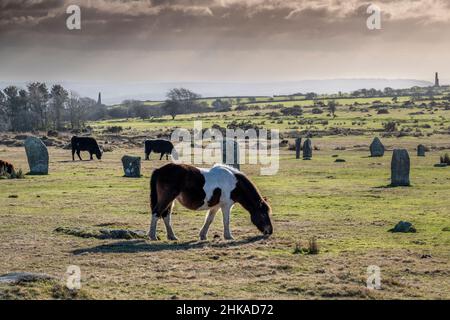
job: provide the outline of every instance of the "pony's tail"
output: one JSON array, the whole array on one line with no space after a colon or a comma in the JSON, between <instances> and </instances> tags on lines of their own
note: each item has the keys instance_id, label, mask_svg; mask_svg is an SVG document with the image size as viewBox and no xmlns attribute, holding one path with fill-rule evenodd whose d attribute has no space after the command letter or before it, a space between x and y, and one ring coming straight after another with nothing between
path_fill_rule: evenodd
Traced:
<instances>
[{"instance_id":1,"label":"pony's tail","mask_svg":"<svg viewBox=\"0 0 450 320\"><path fill-rule=\"evenodd\" d=\"M155 169L152 174L151 179L150 185L151 189L150 197L151 203L152 214L153 214L153 210L156 206L158 201L157 192L157 181L159 174L159 170L157 169Z\"/></svg>"}]
</instances>

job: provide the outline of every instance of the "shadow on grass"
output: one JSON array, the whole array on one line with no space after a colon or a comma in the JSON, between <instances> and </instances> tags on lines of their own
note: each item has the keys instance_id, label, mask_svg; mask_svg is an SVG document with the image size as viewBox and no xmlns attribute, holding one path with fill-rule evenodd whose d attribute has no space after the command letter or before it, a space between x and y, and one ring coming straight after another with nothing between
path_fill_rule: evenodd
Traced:
<instances>
[{"instance_id":1,"label":"shadow on grass","mask_svg":"<svg viewBox=\"0 0 450 320\"><path fill-rule=\"evenodd\" d=\"M372 188L377 189L383 189L400 188L408 188L412 187L412 185L404 186L400 186L389 184L388 185L384 185L375 187Z\"/></svg>"},{"instance_id":2,"label":"shadow on grass","mask_svg":"<svg viewBox=\"0 0 450 320\"><path fill-rule=\"evenodd\" d=\"M384 157L382 156L373 156L367 155L365 156L361 156L361 159L381 159Z\"/></svg>"},{"instance_id":3,"label":"shadow on grass","mask_svg":"<svg viewBox=\"0 0 450 320\"><path fill-rule=\"evenodd\" d=\"M100 160L96 160L85 159L81 160L74 160L76 161L70 160L61 160L55 162L59 163L72 163L87 162L102 161Z\"/></svg>"},{"instance_id":4,"label":"shadow on grass","mask_svg":"<svg viewBox=\"0 0 450 320\"><path fill-rule=\"evenodd\" d=\"M241 240L216 242L210 241L198 241L176 242L169 243L167 242L151 242L144 240L121 241L113 243L101 245L93 247L73 250L72 253L76 255L87 253L129 253L148 252L171 251L201 249L206 247L215 248L223 248L234 247L252 243L267 239L267 237L262 235L258 236L250 237Z\"/></svg>"}]
</instances>

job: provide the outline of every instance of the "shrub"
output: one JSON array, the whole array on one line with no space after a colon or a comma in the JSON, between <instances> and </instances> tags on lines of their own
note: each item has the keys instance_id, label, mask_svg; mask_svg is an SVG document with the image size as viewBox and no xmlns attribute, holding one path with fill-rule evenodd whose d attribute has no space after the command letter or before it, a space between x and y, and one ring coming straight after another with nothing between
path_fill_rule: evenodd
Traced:
<instances>
[{"instance_id":1,"label":"shrub","mask_svg":"<svg viewBox=\"0 0 450 320\"><path fill-rule=\"evenodd\" d=\"M109 126L111 127L107 127L104 131L104 132L117 134L118 133L119 133L123 131L123 127L121 126Z\"/></svg>"},{"instance_id":2,"label":"shrub","mask_svg":"<svg viewBox=\"0 0 450 320\"><path fill-rule=\"evenodd\" d=\"M309 239L308 243L308 247L302 247L302 246L300 242L297 242L294 248L293 254L309 254L313 255L314 254L318 254L320 250L316 239L317 238L313 237Z\"/></svg>"},{"instance_id":3,"label":"shrub","mask_svg":"<svg viewBox=\"0 0 450 320\"><path fill-rule=\"evenodd\" d=\"M317 107L314 107L312 110L312 114L322 114L324 111L321 109Z\"/></svg>"},{"instance_id":4,"label":"shrub","mask_svg":"<svg viewBox=\"0 0 450 320\"><path fill-rule=\"evenodd\" d=\"M397 123L393 121L389 121L389 122L383 124L384 130L387 132L393 132L397 131Z\"/></svg>"},{"instance_id":5,"label":"shrub","mask_svg":"<svg viewBox=\"0 0 450 320\"><path fill-rule=\"evenodd\" d=\"M450 156L447 152L445 155L440 157L440 162L441 164L445 164L450 165Z\"/></svg>"},{"instance_id":6,"label":"shrub","mask_svg":"<svg viewBox=\"0 0 450 320\"><path fill-rule=\"evenodd\" d=\"M294 107L290 107L282 109L281 108L281 112L283 115L290 116L300 116L303 114L303 110L302 110L301 106L292 106Z\"/></svg>"},{"instance_id":7,"label":"shrub","mask_svg":"<svg viewBox=\"0 0 450 320\"><path fill-rule=\"evenodd\" d=\"M244 121L246 120L240 121L234 120L226 126L229 129L241 129L245 131L250 129L259 130L260 128L255 124L251 121Z\"/></svg>"},{"instance_id":8,"label":"shrub","mask_svg":"<svg viewBox=\"0 0 450 320\"><path fill-rule=\"evenodd\" d=\"M11 174L10 174L4 170L0 170L0 179L24 179L25 177L25 176L22 170L20 168L19 170L14 172Z\"/></svg>"},{"instance_id":9,"label":"shrub","mask_svg":"<svg viewBox=\"0 0 450 320\"><path fill-rule=\"evenodd\" d=\"M54 130L50 130L47 132L47 136L52 137L58 137L58 131Z\"/></svg>"},{"instance_id":10,"label":"shrub","mask_svg":"<svg viewBox=\"0 0 450 320\"><path fill-rule=\"evenodd\" d=\"M296 243L293 253L294 254L302 254L304 253L303 248L302 248L300 243Z\"/></svg>"}]
</instances>

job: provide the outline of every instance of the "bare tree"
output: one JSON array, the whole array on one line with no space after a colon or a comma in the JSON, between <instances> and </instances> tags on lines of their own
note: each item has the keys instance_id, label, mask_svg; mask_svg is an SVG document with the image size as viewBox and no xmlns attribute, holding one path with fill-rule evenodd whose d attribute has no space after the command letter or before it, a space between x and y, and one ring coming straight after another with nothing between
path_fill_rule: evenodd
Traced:
<instances>
[{"instance_id":1,"label":"bare tree","mask_svg":"<svg viewBox=\"0 0 450 320\"><path fill-rule=\"evenodd\" d=\"M167 94L168 101L169 100L182 102L191 102L195 100L201 99L201 95L195 93L187 89L183 88L175 88L170 90Z\"/></svg>"},{"instance_id":2,"label":"bare tree","mask_svg":"<svg viewBox=\"0 0 450 320\"><path fill-rule=\"evenodd\" d=\"M67 107L69 114L69 118L72 129L80 129L85 126L85 122L87 115L87 109L95 104L95 102L93 99L85 98L80 98L78 94L72 91L71 90L70 96L67 103Z\"/></svg>"},{"instance_id":3,"label":"bare tree","mask_svg":"<svg viewBox=\"0 0 450 320\"><path fill-rule=\"evenodd\" d=\"M51 128L61 129L64 125L64 121L69 121L72 128L81 128L88 116L88 111L100 113L95 110L96 101L88 98L81 98L76 94L72 92L70 98L68 93L62 86L58 85L53 86L51 92L49 92L45 83L35 82L27 84L27 90L21 89L15 86L9 86L2 91L0 89L0 130L24 131L39 130L47 130ZM101 109L106 108L106 106L98 106L97 108Z\"/></svg>"},{"instance_id":4,"label":"bare tree","mask_svg":"<svg viewBox=\"0 0 450 320\"><path fill-rule=\"evenodd\" d=\"M138 117L144 120L149 118L151 114L149 106L146 106L143 101L135 100L126 100L122 102L122 104L125 108L127 111L127 117Z\"/></svg>"},{"instance_id":5,"label":"bare tree","mask_svg":"<svg viewBox=\"0 0 450 320\"><path fill-rule=\"evenodd\" d=\"M150 109L150 107L141 102L140 104L134 106L132 110L135 116L140 118L143 120L150 118L151 114Z\"/></svg>"},{"instance_id":6,"label":"bare tree","mask_svg":"<svg viewBox=\"0 0 450 320\"><path fill-rule=\"evenodd\" d=\"M198 109L205 106L196 102L201 98L201 95L195 93L187 89L183 88L175 88L170 90L167 94L167 100L162 107L162 110L167 114L171 115L174 120L176 115L184 113L194 112Z\"/></svg>"},{"instance_id":7,"label":"bare tree","mask_svg":"<svg viewBox=\"0 0 450 320\"><path fill-rule=\"evenodd\" d=\"M28 93L28 102L30 106L30 109L33 114L34 121L35 123L34 127L41 129L47 129L48 125L48 107L49 93L46 84L38 82L34 82L27 85Z\"/></svg>"},{"instance_id":8,"label":"bare tree","mask_svg":"<svg viewBox=\"0 0 450 320\"><path fill-rule=\"evenodd\" d=\"M0 93L0 131L4 131L8 130L9 124L9 120L7 116L6 102L6 98L3 92L1 90Z\"/></svg>"},{"instance_id":9,"label":"bare tree","mask_svg":"<svg viewBox=\"0 0 450 320\"><path fill-rule=\"evenodd\" d=\"M231 110L232 106L232 103L228 100L222 100L219 98L218 98L211 104L213 108L217 111L227 111Z\"/></svg>"},{"instance_id":10,"label":"bare tree","mask_svg":"<svg viewBox=\"0 0 450 320\"><path fill-rule=\"evenodd\" d=\"M335 101L334 100L330 100L327 105L330 113L333 117L333 118L336 117L335 112L336 114L337 105Z\"/></svg>"},{"instance_id":11,"label":"bare tree","mask_svg":"<svg viewBox=\"0 0 450 320\"><path fill-rule=\"evenodd\" d=\"M173 100L168 100L163 104L162 109L164 113L169 115L172 117L173 121L177 115L183 113L183 109L181 103L177 101Z\"/></svg>"},{"instance_id":12,"label":"bare tree","mask_svg":"<svg viewBox=\"0 0 450 320\"><path fill-rule=\"evenodd\" d=\"M68 97L68 92L60 85L54 85L51 90L51 103L53 114L53 124L55 129L57 130L61 130L62 128L62 117L66 104Z\"/></svg>"},{"instance_id":13,"label":"bare tree","mask_svg":"<svg viewBox=\"0 0 450 320\"><path fill-rule=\"evenodd\" d=\"M12 132L13 131L26 131L26 122L29 118L26 117L22 118L25 114L26 108L26 92L23 90L21 90L15 86L10 86L4 89L6 101L5 99L6 114L9 119Z\"/></svg>"}]
</instances>

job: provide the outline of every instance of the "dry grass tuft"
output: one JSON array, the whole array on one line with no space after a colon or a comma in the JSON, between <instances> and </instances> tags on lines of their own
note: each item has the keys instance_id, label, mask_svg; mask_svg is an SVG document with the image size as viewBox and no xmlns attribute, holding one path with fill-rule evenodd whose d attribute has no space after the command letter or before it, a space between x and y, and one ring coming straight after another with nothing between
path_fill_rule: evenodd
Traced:
<instances>
[{"instance_id":1,"label":"dry grass tuft","mask_svg":"<svg viewBox=\"0 0 450 320\"><path fill-rule=\"evenodd\" d=\"M9 173L2 169L1 171L0 169L0 179L23 179L25 178L25 174L23 173L22 169L20 169L16 172L14 172L10 174Z\"/></svg>"},{"instance_id":2,"label":"dry grass tuft","mask_svg":"<svg viewBox=\"0 0 450 320\"><path fill-rule=\"evenodd\" d=\"M301 242L297 242L294 249L293 254L297 254L314 255L319 253L319 247L317 241L315 237L313 237L308 240L308 246L303 248Z\"/></svg>"}]
</instances>

